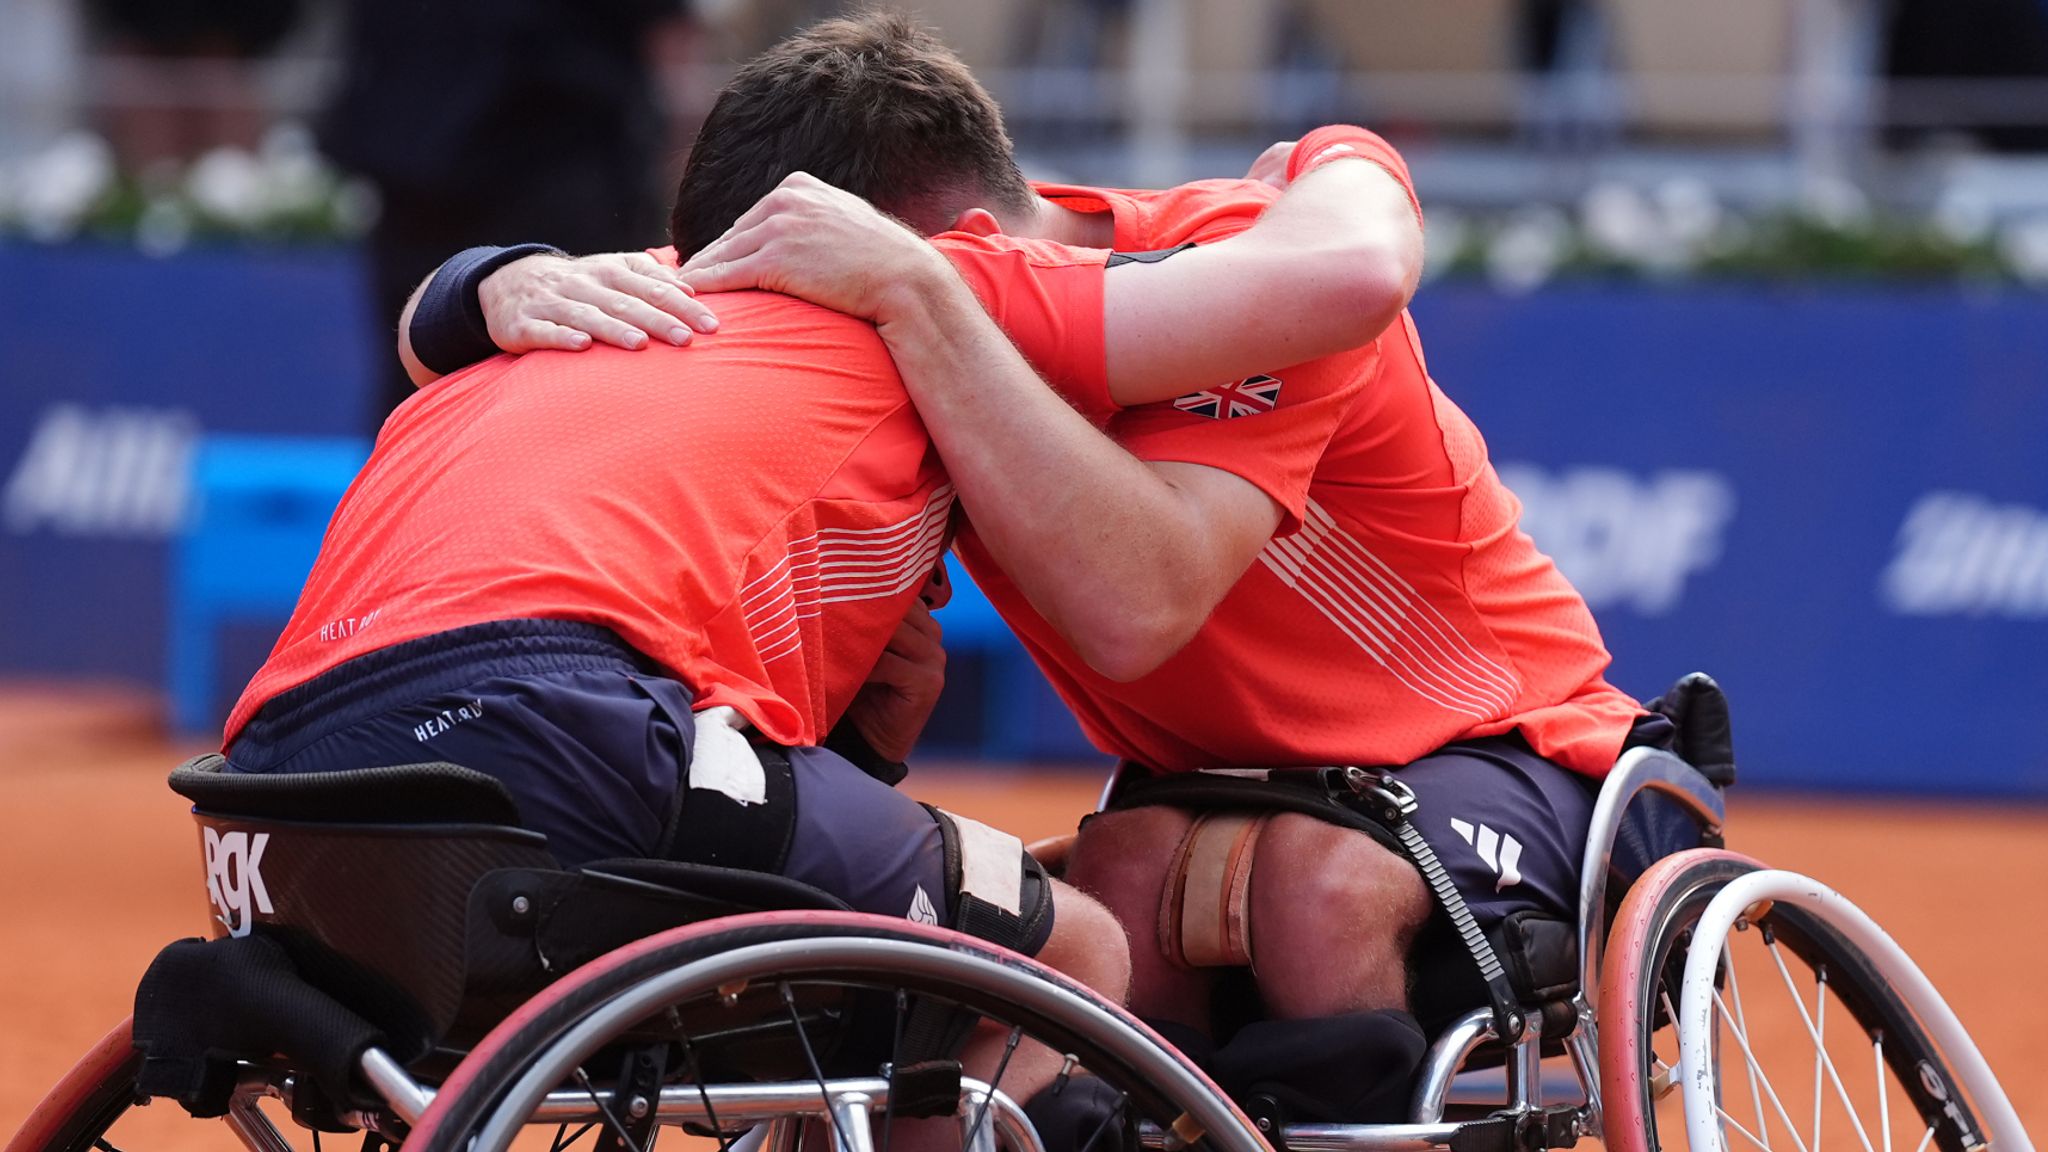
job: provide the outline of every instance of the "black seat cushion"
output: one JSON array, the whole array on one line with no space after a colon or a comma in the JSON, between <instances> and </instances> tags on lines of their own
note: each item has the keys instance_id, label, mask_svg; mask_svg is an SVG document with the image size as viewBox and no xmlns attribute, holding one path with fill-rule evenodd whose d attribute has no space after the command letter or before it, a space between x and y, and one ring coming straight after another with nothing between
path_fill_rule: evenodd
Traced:
<instances>
[{"instance_id":1,"label":"black seat cushion","mask_svg":"<svg viewBox=\"0 0 2048 1152\"><path fill-rule=\"evenodd\" d=\"M504 785L489 775L442 761L322 773L246 773L232 771L218 753L198 756L173 770L168 785L201 810L228 816L327 823L420 824L487 824L519 827L518 811Z\"/></svg>"}]
</instances>

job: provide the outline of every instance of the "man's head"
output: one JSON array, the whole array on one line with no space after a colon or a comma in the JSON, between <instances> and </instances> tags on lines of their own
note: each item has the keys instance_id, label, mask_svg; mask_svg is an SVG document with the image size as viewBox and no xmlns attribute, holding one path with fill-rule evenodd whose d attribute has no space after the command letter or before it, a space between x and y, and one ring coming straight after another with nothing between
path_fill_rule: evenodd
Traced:
<instances>
[{"instance_id":1,"label":"man's head","mask_svg":"<svg viewBox=\"0 0 2048 1152\"><path fill-rule=\"evenodd\" d=\"M964 210L981 207L1001 217L1027 212L1036 199L1016 165L998 106L957 57L907 17L885 12L821 21L777 44L742 67L721 92L696 141L678 191L670 223L670 238L685 258L719 236L743 213L793 171L803 171L860 196L926 234L947 230Z\"/></svg>"}]
</instances>

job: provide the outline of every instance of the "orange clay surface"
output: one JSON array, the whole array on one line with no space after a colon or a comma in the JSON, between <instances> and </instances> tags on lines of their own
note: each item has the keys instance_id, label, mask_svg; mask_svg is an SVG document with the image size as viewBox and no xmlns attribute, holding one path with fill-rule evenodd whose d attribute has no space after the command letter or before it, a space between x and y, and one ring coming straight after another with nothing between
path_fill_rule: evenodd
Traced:
<instances>
[{"instance_id":1,"label":"orange clay surface","mask_svg":"<svg viewBox=\"0 0 2048 1152\"><path fill-rule=\"evenodd\" d=\"M135 981L163 942L202 931L205 913L197 840L182 803L162 785L177 760L205 748L162 740L150 701L120 692L0 686L0 965L0 1138L11 1134L46 1088L113 1023L128 1012ZM2048 806L1795 799L1737 791L1731 801L1730 846L1782 867L1809 872L1857 902L1900 941L1946 994L2004 1084L2036 1140L2048 1135ZM920 797L1013 831L1028 840L1065 831L1091 806L1100 780L1087 772L974 767L921 769L908 784Z\"/></svg>"}]
</instances>

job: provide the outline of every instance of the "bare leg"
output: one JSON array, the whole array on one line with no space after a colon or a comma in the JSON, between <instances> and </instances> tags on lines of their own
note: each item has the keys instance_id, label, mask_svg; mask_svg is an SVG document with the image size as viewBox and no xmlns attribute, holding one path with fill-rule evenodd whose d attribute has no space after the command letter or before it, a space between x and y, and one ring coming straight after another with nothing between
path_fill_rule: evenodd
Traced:
<instances>
[{"instance_id":1,"label":"bare leg","mask_svg":"<svg viewBox=\"0 0 2048 1152\"><path fill-rule=\"evenodd\" d=\"M1036 959L1085 985L1113 1003L1124 1004L1131 986L1130 945L1121 925L1100 902L1064 882L1053 879L1054 917L1052 933ZM1009 1032L1004 1028L985 1023L970 1041L963 1055L963 1065L968 1074L990 1082L999 1064L1004 1064L999 1087L1021 1103L1051 1083L1060 1069L1063 1055L1027 1039L1003 1063Z\"/></svg>"},{"instance_id":2,"label":"bare leg","mask_svg":"<svg viewBox=\"0 0 2048 1152\"><path fill-rule=\"evenodd\" d=\"M1128 941L1120 924L1100 902L1069 885L1053 880L1054 917L1052 933L1036 958L1114 1002L1123 1004L1130 986L1131 972ZM961 1057L965 1074L989 1083L1022 1104L1053 1082L1063 1064L1064 1055L1027 1038L1010 1051L1010 1028L986 1021L974 1031ZM890 1141L899 1152L936 1152L960 1147L961 1132L952 1120L897 1121ZM836 1148L819 1140L808 1140L805 1152L837 1152Z\"/></svg>"},{"instance_id":3,"label":"bare leg","mask_svg":"<svg viewBox=\"0 0 2048 1152\"><path fill-rule=\"evenodd\" d=\"M1250 883L1252 949L1259 989L1271 1015L1281 1019L1304 1019L1352 1012L1407 1008L1407 954L1430 912L1429 890L1414 866L1367 836L1299 814L1282 813L1261 834Z\"/></svg>"},{"instance_id":4,"label":"bare leg","mask_svg":"<svg viewBox=\"0 0 2048 1152\"><path fill-rule=\"evenodd\" d=\"M1168 962L1157 939L1159 910L1167 875L1176 848L1192 822L1193 814L1181 809L1151 806L1099 814L1091 818L1076 839L1067 867L1067 880L1100 900L1129 932L1131 973L1130 1007L1135 1014L1149 1019L1167 1020L1207 1033L1210 1025L1210 997L1214 974L1206 970L1181 968Z\"/></svg>"}]
</instances>

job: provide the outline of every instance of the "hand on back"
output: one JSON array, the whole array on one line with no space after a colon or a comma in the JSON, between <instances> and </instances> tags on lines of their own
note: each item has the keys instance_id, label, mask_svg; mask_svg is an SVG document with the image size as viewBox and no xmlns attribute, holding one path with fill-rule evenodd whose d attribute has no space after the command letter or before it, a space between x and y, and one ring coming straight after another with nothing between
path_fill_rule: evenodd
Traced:
<instances>
[{"instance_id":1,"label":"hand on back","mask_svg":"<svg viewBox=\"0 0 2048 1152\"><path fill-rule=\"evenodd\" d=\"M715 333L719 324L710 309L696 299L694 289L676 272L643 252L576 256L536 255L517 260L494 272L479 285L478 298L493 342L508 353L547 349L581 351L596 341L626 349L640 349L653 338L682 346L696 333Z\"/></svg>"}]
</instances>

